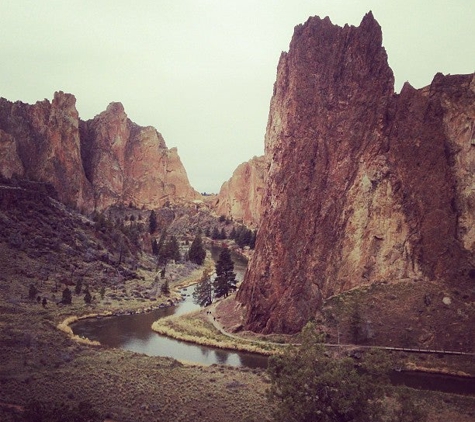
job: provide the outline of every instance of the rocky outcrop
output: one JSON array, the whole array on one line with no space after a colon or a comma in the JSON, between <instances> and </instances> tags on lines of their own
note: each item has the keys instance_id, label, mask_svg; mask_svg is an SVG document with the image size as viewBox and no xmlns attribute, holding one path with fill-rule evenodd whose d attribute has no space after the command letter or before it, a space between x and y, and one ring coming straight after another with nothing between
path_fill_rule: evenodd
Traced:
<instances>
[{"instance_id":1,"label":"rocky outcrop","mask_svg":"<svg viewBox=\"0 0 475 422\"><path fill-rule=\"evenodd\" d=\"M358 27L333 25L329 19L312 18L296 28L288 53L283 53L279 63L265 140L265 152L269 165L263 202L264 211L255 251L237 298L246 306L247 329L263 332L296 332L318 312L325 298L352 288L382 280L416 279L421 281L434 279L453 280L466 274L472 264L475 251L473 222L475 206L473 190L475 95L474 75L456 76L437 75L430 87L418 91L406 83L399 96L393 93L393 77L382 42L381 28L369 12Z\"/></svg>"},{"instance_id":2,"label":"rocky outcrop","mask_svg":"<svg viewBox=\"0 0 475 422\"><path fill-rule=\"evenodd\" d=\"M10 178L15 175L21 178L49 183L55 188L61 201L88 211L104 209L111 205L132 203L137 206L158 207L168 201L193 200L200 196L190 185L184 168L175 149L168 149L161 135L153 127L141 127L128 120L121 103L112 103L103 113L86 122L80 120L75 106L76 100L73 95L57 91L52 102L45 100L32 105L0 99L0 173L3 177Z\"/></svg>"},{"instance_id":3,"label":"rocky outcrop","mask_svg":"<svg viewBox=\"0 0 475 422\"><path fill-rule=\"evenodd\" d=\"M3 155L0 164L1 172L5 177L10 177L14 174L33 180L50 183L57 190L59 199L63 202L81 207L90 208L92 203L92 189L85 176L81 160L79 130L79 119L75 104L76 100L73 95L56 92L52 102L45 100L32 105L19 102L12 103L4 99L0 99L0 134L3 148L10 143L9 154Z\"/></svg>"},{"instance_id":4,"label":"rocky outcrop","mask_svg":"<svg viewBox=\"0 0 475 422\"><path fill-rule=\"evenodd\" d=\"M238 166L229 180L223 184L217 197L214 206L216 213L220 215L224 215L242 223L249 227L258 227L262 210L262 198L264 186L264 178L266 170L265 160L262 156L252 158L251 160Z\"/></svg>"},{"instance_id":5,"label":"rocky outcrop","mask_svg":"<svg viewBox=\"0 0 475 422\"><path fill-rule=\"evenodd\" d=\"M168 149L161 134L154 127L140 127L129 120L121 103L111 103L105 111L87 122L81 122L81 142L84 165L88 179L94 187L94 202L96 208L103 209L118 203L129 204L151 208L162 206L165 202L179 199L192 200L201 197L190 185L186 173L175 148Z\"/></svg>"}]
</instances>

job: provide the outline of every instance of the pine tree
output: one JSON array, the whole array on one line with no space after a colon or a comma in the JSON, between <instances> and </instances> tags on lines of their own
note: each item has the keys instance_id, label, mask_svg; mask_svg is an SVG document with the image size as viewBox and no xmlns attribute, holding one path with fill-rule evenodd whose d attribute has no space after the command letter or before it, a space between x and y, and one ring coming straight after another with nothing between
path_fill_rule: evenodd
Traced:
<instances>
[{"instance_id":1,"label":"pine tree","mask_svg":"<svg viewBox=\"0 0 475 422\"><path fill-rule=\"evenodd\" d=\"M203 307L208 306L212 303L212 287L211 276L210 278L211 273L210 269L205 269L200 280L196 286L193 295L193 299L195 303Z\"/></svg>"},{"instance_id":2,"label":"pine tree","mask_svg":"<svg viewBox=\"0 0 475 422\"><path fill-rule=\"evenodd\" d=\"M85 292L84 300L86 304L90 304L92 301L92 297L91 295L88 287L86 287Z\"/></svg>"},{"instance_id":3,"label":"pine tree","mask_svg":"<svg viewBox=\"0 0 475 422\"><path fill-rule=\"evenodd\" d=\"M214 240L218 240L220 238L220 234L219 229L215 226L213 229L211 236L212 239Z\"/></svg>"},{"instance_id":4,"label":"pine tree","mask_svg":"<svg viewBox=\"0 0 475 422\"><path fill-rule=\"evenodd\" d=\"M161 286L161 293L165 295L169 295L170 294L170 290L168 281L166 278L165 280Z\"/></svg>"},{"instance_id":5,"label":"pine tree","mask_svg":"<svg viewBox=\"0 0 475 422\"><path fill-rule=\"evenodd\" d=\"M188 256L189 254L189 260L199 265L202 265L206 257L206 251L203 245L202 239L200 235L196 235L189 249Z\"/></svg>"},{"instance_id":6,"label":"pine tree","mask_svg":"<svg viewBox=\"0 0 475 422\"><path fill-rule=\"evenodd\" d=\"M66 287L63 291L62 294L62 298L61 302L64 304L71 304L72 302L72 295L70 290Z\"/></svg>"},{"instance_id":7,"label":"pine tree","mask_svg":"<svg viewBox=\"0 0 475 422\"><path fill-rule=\"evenodd\" d=\"M167 231L168 230L164 229L160 236L158 243L157 250L158 248L158 262L161 264L166 264L166 263L168 259L166 256L165 251L165 242L167 235Z\"/></svg>"},{"instance_id":8,"label":"pine tree","mask_svg":"<svg viewBox=\"0 0 475 422\"><path fill-rule=\"evenodd\" d=\"M156 239L153 239L151 243L152 249L152 254L158 257L159 251L158 243Z\"/></svg>"},{"instance_id":9,"label":"pine tree","mask_svg":"<svg viewBox=\"0 0 475 422\"><path fill-rule=\"evenodd\" d=\"M149 230L150 234L154 234L157 229L157 218L156 214L154 210L152 210L149 217Z\"/></svg>"},{"instance_id":10,"label":"pine tree","mask_svg":"<svg viewBox=\"0 0 475 422\"><path fill-rule=\"evenodd\" d=\"M164 247L165 251L164 250L164 255L167 259L171 259L177 262L180 261L181 258L179 244L177 239L175 236L171 236L167 243L166 243Z\"/></svg>"},{"instance_id":11,"label":"pine tree","mask_svg":"<svg viewBox=\"0 0 475 422\"><path fill-rule=\"evenodd\" d=\"M231 258L230 250L226 248L221 251L216 266L216 273L217 275L213 283L215 296L218 297L227 297L231 291L236 291L236 279L235 281L236 274L233 272L234 268L234 263Z\"/></svg>"},{"instance_id":12,"label":"pine tree","mask_svg":"<svg viewBox=\"0 0 475 422\"><path fill-rule=\"evenodd\" d=\"M38 291L36 287L32 284L30 284L29 291L29 298L30 300L34 300L36 298Z\"/></svg>"},{"instance_id":13,"label":"pine tree","mask_svg":"<svg viewBox=\"0 0 475 422\"><path fill-rule=\"evenodd\" d=\"M223 227L220 232L220 239L224 239L223 240L227 238L226 233L224 227Z\"/></svg>"},{"instance_id":14,"label":"pine tree","mask_svg":"<svg viewBox=\"0 0 475 422\"><path fill-rule=\"evenodd\" d=\"M83 279L79 278L78 279L75 286L75 294L77 295L81 294L82 288L82 280Z\"/></svg>"}]
</instances>

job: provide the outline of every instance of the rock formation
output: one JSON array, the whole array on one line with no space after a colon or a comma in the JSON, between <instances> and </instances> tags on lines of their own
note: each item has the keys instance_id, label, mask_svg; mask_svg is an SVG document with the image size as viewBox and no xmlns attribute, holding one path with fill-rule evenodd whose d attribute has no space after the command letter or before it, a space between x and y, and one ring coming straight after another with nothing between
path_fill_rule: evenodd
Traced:
<instances>
[{"instance_id":1,"label":"rock formation","mask_svg":"<svg viewBox=\"0 0 475 422\"><path fill-rule=\"evenodd\" d=\"M184 168L175 149L168 149L161 135L153 127L140 127L129 120L120 103L112 103L103 113L86 122L80 120L75 106L76 100L73 95L57 91L52 102L45 100L32 105L0 99L0 173L3 177L10 178L15 175L21 178L50 183L56 190L59 198L62 202L79 207L87 211L104 209L111 205L132 203L137 206L156 207L163 205L166 201L193 200L200 196L190 185Z\"/></svg>"},{"instance_id":2,"label":"rock formation","mask_svg":"<svg viewBox=\"0 0 475 422\"><path fill-rule=\"evenodd\" d=\"M192 188L188 180L186 173L175 148L169 150L166 146L162 136L154 127L140 127L129 120L121 103L111 103L106 110L91 120L81 123L80 127L83 158L86 175L94 187L94 200L96 209L104 209L111 205L119 203L136 205L151 208L163 205L166 201L179 199L190 200L197 199L200 195Z\"/></svg>"},{"instance_id":3,"label":"rock formation","mask_svg":"<svg viewBox=\"0 0 475 422\"><path fill-rule=\"evenodd\" d=\"M421 281L439 279L449 281L467 274L474 262L475 242L474 216L475 200L473 171L475 163L475 75L449 76L436 75L430 87L417 90L406 84L399 95L394 93L393 77L382 42L381 28L369 12L358 27L333 25L329 19L311 18L304 24L296 27L288 53L283 53L279 62L265 140L265 152L269 167L263 201L264 209L255 252L237 298L246 306L246 328L262 332L296 332L317 313L325 298L352 288L382 280L417 279Z\"/></svg>"},{"instance_id":4,"label":"rock formation","mask_svg":"<svg viewBox=\"0 0 475 422\"><path fill-rule=\"evenodd\" d=\"M249 227L258 227L262 209L261 201L264 187L264 179L266 168L264 157L253 157L250 161L243 163L238 166L229 180L223 184L217 197L214 207L217 214L233 218L236 221L240 221Z\"/></svg>"},{"instance_id":5,"label":"rock formation","mask_svg":"<svg viewBox=\"0 0 475 422\"><path fill-rule=\"evenodd\" d=\"M6 150L10 152L0 157L0 171L3 176L10 177L14 174L27 179L49 183L54 186L57 191L59 199L63 202L81 207L90 208L92 203L92 188L85 175L81 160L79 129L79 119L75 104L76 100L72 95L58 92L51 103L47 100L31 105L18 102L12 103L4 99L0 99L0 150Z\"/></svg>"}]
</instances>

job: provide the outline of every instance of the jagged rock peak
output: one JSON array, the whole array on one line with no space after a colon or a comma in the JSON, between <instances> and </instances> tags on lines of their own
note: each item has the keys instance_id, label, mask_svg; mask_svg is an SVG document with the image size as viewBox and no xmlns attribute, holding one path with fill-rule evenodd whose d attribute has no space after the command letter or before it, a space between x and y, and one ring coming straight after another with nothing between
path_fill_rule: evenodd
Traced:
<instances>
[{"instance_id":1,"label":"jagged rock peak","mask_svg":"<svg viewBox=\"0 0 475 422\"><path fill-rule=\"evenodd\" d=\"M137 206L157 207L168 201L194 200L200 195L190 186L186 173L176 151L168 149L162 136L152 127L142 127L129 120L122 104L117 102L111 103L104 112L85 122L79 119L74 95L59 91L54 94L53 101L44 100L32 105L0 99L0 174L6 177L18 176L37 181L48 182L57 190L59 200L86 210L102 210L111 205L132 203Z\"/></svg>"},{"instance_id":2,"label":"jagged rock peak","mask_svg":"<svg viewBox=\"0 0 475 422\"><path fill-rule=\"evenodd\" d=\"M329 19L312 18L296 28L288 53L283 53L279 62L265 139L265 156L269 166L263 198L263 214L255 251L237 298L246 306L246 328L263 332L295 332L316 315L326 297L381 280L419 279L455 279L475 261L475 231L469 227L474 221L473 194L469 187L473 183L470 139L475 129L475 107L472 75L452 77L436 76L432 86L418 91L406 84L400 95L394 94L394 80L382 42L381 28L369 12L358 27L332 25Z\"/></svg>"}]
</instances>

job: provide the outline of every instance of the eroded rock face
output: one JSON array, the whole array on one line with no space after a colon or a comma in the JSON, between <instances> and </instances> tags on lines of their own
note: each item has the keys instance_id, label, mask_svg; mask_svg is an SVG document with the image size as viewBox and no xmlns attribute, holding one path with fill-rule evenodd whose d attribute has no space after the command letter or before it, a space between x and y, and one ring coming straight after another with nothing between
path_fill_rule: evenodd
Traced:
<instances>
[{"instance_id":1,"label":"eroded rock face","mask_svg":"<svg viewBox=\"0 0 475 422\"><path fill-rule=\"evenodd\" d=\"M214 207L218 215L224 215L232 218L236 221L242 222L249 227L258 227L262 210L262 199L264 187L264 180L266 169L265 159L262 155L261 157L255 157L249 161L238 166L229 180L223 184L217 197Z\"/></svg>"},{"instance_id":2,"label":"eroded rock face","mask_svg":"<svg viewBox=\"0 0 475 422\"><path fill-rule=\"evenodd\" d=\"M52 102L45 100L32 105L0 99L0 173L8 179L14 175L37 181L48 182L56 189L60 200L88 211L105 209L111 205L132 203L137 206L156 207L163 205L166 201L193 200L200 196L190 185L184 168L175 149L168 150L162 137L153 127L140 127L129 120L121 103L111 103L105 111L87 122L80 120L75 105L76 101L73 95L57 91Z\"/></svg>"},{"instance_id":3,"label":"eroded rock face","mask_svg":"<svg viewBox=\"0 0 475 422\"><path fill-rule=\"evenodd\" d=\"M200 195L192 188L188 180L186 172L177 153L176 148L168 149L161 134L154 127L140 127L129 120L121 103L111 103L106 110L91 120L81 123L81 135L83 158L87 175L94 187L94 199L96 208L103 209L116 203L129 204L151 208L162 206L167 201L174 201L178 199L191 200L197 199Z\"/></svg>"},{"instance_id":4,"label":"eroded rock face","mask_svg":"<svg viewBox=\"0 0 475 422\"><path fill-rule=\"evenodd\" d=\"M75 106L76 100L73 95L56 92L52 102L45 100L32 105L19 102L12 103L4 99L0 99L0 128L2 132L2 139L14 140L15 145L9 148L13 155L10 155L15 163L16 170L5 170L12 166L8 158L0 163L3 174L7 176L14 173L32 180L47 182L54 186L60 200L71 205L88 208L92 206L92 189L85 176L81 160L79 129L79 117ZM13 152L16 148L17 155L16 159Z\"/></svg>"},{"instance_id":5,"label":"eroded rock face","mask_svg":"<svg viewBox=\"0 0 475 422\"><path fill-rule=\"evenodd\" d=\"M393 93L393 77L382 43L381 29L370 12L357 27L332 25L329 19L312 18L296 28L288 53L283 53L279 62L266 135L265 153L270 165L263 201L264 211L255 251L238 298L246 307L248 329L264 332L296 332L318 312L323 300L331 295L380 280L454 278L467 269L474 252L472 174L475 146L471 146L475 126L474 75L448 76L437 75L430 87L418 91L407 84L399 96Z\"/></svg>"}]
</instances>

